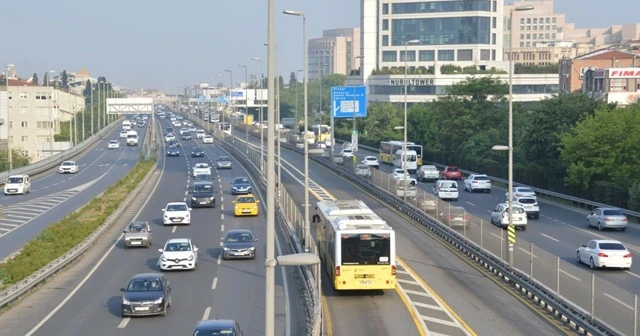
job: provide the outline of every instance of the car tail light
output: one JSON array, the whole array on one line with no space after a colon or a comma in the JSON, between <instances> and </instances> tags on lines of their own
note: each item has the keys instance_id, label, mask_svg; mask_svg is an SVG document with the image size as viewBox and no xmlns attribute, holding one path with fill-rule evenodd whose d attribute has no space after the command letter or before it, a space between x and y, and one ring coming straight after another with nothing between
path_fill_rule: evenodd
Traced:
<instances>
[{"instance_id":1,"label":"car tail light","mask_svg":"<svg viewBox=\"0 0 640 336\"><path fill-rule=\"evenodd\" d=\"M340 266L336 266L335 269L335 276L340 276Z\"/></svg>"},{"instance_id":2,"label":"car tail light","mask_svg":"<svg viewBox=\"0 0 640 336\"><path fill-rule=\"evenodd\" d=\"M628 253L624 255L624 258L630 258L633 256L629 253Z\"/></svg>"},{"instance_id":3,"label":"car tail light","mask_svg":"<svg viewBox=\"0 0 640 336\"><path fill-rule=\"evenodd\" d=\"M629 220L627 218L623 218L622 220L623 222L627 222Z\"/></svg>"},{"instance_id":4,"label":"car tail light","mask_svg":"<svg viewBox=\"0 0 640 336\"><path fill-rule=\"evenodd\" d=\"M507 212L503 212L502 216L503 218L507 218L508 217L508 213Z\"/></svg>"},{"instance_id":5,"label":"car tail light","mask_svg":"<svg viewBox=\"0 0 640 336\"><path fill-rule=\"evenodd\" d=\"M391 271L391 275L395 276L396 274L396 266L394 265L392 265Z\"/></svg>"},{"instance_id":6,"label":"car tail light","mask_svg":"<svg viewBox=\"0 0 640 336\"><path fill-rule=\"evenodd\" d=\"M597 254L599 255L597 256L602 257L608 257L608 255L604 253L601 252Z\"/></svg>"},{"instance_id":7,"label":"car tail light","mask_svg":"<svg viewBox=\"0 0 640 336\"><path fill-rule=\"evenodd\" d=\"M468 214L466 217L465 215L465 220L468 221L470 220L470 216Z\"/></svg>"},{"instance_id":8,"label":"car tail light","mask_svg":"<svg viewBox=\"0 0 640 336\"><path fill-rule=\"evenodd\" d=\"M474 181L471 183L476 184L479 182L474 180Z\"/></svg>"},{"instance_id":9,"label":"car tail light","mask_svg":"<svg viewBox=\"0 0 640 336\"><path fill-rule=\"evenodd\" d=\"M603 220L608 221L612 221L615 219L607 217Z\"/></svg>"}]
</instances>

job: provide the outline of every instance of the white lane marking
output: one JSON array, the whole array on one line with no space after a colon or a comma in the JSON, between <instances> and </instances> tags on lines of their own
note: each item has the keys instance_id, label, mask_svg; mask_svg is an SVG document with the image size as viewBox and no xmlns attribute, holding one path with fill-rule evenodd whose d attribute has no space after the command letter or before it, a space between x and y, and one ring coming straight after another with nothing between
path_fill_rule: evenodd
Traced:
<instances>
[{"instance_id":1,"label":"white lane marking","mask_svg":"<svg viewBox=\"0 0 640 336\"><path fill-rule=\"evenodd\" d=\"M628 271L624 271L624 272L633 276L640 279L640 275L638 275L632 272Z\"/></svg>"},{"instance_id":2,"label":"white lane marking","mask_svg":"<svg viewBox=\"0 0 640 336\"><path fill-rule=\"evenodd\" d=\"M214 290L215 290L217 286L218 278L216 277L214 277L211 289Z\"/></svg>"},{"instance_id":3,"label":"white lane marking","mask_svg":"<svg viewBox=\"0 0 640 336\"><path fill-rule=\"evenodd\" d=\"M543 233L541 235L546 238L547 238L556 242L559 242L559 240Z\"/></svg>"},{"instance_id":4,"label":"white lane marking","mask_svg":"<svg viewBox=\"0 0 640 336\"><path fill-rule=\"evenodd\" d=\"M224 229L224 224L221 224L221 230L223 233Z\"/></svg>"},{"instance_id":5,"label":"white lane marking","mask_svg":"<svg viewBox=\"0 0 640 336\"><path fill-rule=\"evenodd\" d=\"M472 206L476 206L476 204L466 201L464 202Z\"/></svg>"},{"instance_id":6,"label":"white lane marking","mask_svg":"<svg viewBox=\"0 0 640 336\"><path fill-rule=\"evenodd\" d=\"M223 196L222 198L221 196L220 201L223 202L224 198Z\"/></svg>"},{"instance_id":7,"label":"white lane marking","mask_svg":"<svg viewBox=\"0 0 640 336\"><path fill-rule=\"evenodd\" d=\"M531 255L531 252L521 247L518 247L519 250L527 254ZM534 253L533 256L534 258L538 258L537 257Z\"/></svg>"},{"instance_id":8,"label":"white lane marking","mask_svg":"<svg viewBox=\"0 0 640 336\"><path fill-rule=\"evenodd\" d=\"M221 246L225 245L224 244L221 240L220 245Z\"/></svg>"},{"instance_id":9,"label":"white lane marking","mask_svg":"<svg viewBox=\"0 0 640 336\"><path fill-rule=\"evenodd\" d=\"M24 336L31 336L34 334L64 306L80 289L90 278L97 270L115 248L124 235L122 232L114 243L81 281L60 303ZM164 171L166 160L163 160L163 163L159 178L157 179L154 187L148 197L135 215L134 220L135 221L143 211L159 185Z\"/></svg>"},{"instance_id":10,"label":"white lane marking","mask_svg":"<svg viewBox=\"0 0 640 336\"><path fill-rule=\"evenodd\" d=\"M224 211L224 204L221 204L220 207L221 211ZM222 203L222 200L221 201Z\"/></svg>"},{"instance_id":11,"label":"white lane marking","mask_svg":"<svg viewBox=\"0 0 640 336\"><path fill-rule=\"evenodd\" d=\"M606 296L612 300L627 308L631 310L635 310L633 309L635 308L625 303L611 295L607 293L602 293Z\"/></svg>"},{"instance_id":12,"label":"white lane marking","mask_svg":"<svg viewBox=\"0 0 640 336\"><path fill-rule=\"evenodd\" d=\"M130 320L130 318L128 317L125 318L124 317L118 326L118 328L122 329L125 328Z\"/></svg>"},{"instance_id":13,"label":"white lane marking","mask_svg":"<svg viewBox=\"0 0 640 336\"><path fill-rule=\"evenodd\" d=\"M172 229L172 233L175 233L177 229L178 226L176 225L174 225Z\"/></svg>"},{"instance_id":14,"label":"white lane marking","mask_svg":"<svg viewBox=\"0 0 640 336\"><path fill-rule=\"evenodd\" d=\"M186 202L186 198L187 197L183 198L183 202Z\"/></svg>"},{"instance_id":15,"label":"white lane marking","mask_svg":"<svg viewBox=\"0 0 640 336\"><path fill-rule=\"evenodd\" d=\"M188 190L185 191L185 196L188 195ZM188 189L188 186L187 187Z\"/></svg>"},{"instance_id":16,"label":"white lane marking","mask_svg":"<svg viewBox=\"0 0 640 336\"><path fill-rule=\"evenodd\" d=\"M220 265L221 264L222 256L220 255L218 255L217 261L217 265Z\"/></svg>"},{"instance_id":17,"label":"white lane marking","mask_svg":"<svg viewBox=\"0 0 640 336\"><path fill-rule=\"evenodd\" d=\"M559 271L569 277L570 277L576 281L581 281L581 279L561 269Z\"/></svg>"},{"instance_id":18,"label":"white lane marking","mask_svg":"<svg viewBox=\"0 0 640 336\"><path fill-rule=\"evenodd\" d=\"M209 318L210 313L211 309L211 307L206 307L206 308L203 315L202 320L208 320Z\"/></svg>"},{"instance_id":19,"label":"white lane marking","mask_svg":"<svg viewBox=\"0 0 640 336\"><path fill-rule=\"evenodd\" d=\"M222 212L221 216L221 220L224 220L224 215Z\"/></svg>"},{"instance_id":20,"label":"white lane marking","mask_svg":"<svg viewBox=\"0 0 640 336\"><path fill-rule=\"evenodd\" d=\"M499 239L503 239L501 236L496 234L492 232L491 235L493 235L495 237Z\"/></svg>"}]
</instances>

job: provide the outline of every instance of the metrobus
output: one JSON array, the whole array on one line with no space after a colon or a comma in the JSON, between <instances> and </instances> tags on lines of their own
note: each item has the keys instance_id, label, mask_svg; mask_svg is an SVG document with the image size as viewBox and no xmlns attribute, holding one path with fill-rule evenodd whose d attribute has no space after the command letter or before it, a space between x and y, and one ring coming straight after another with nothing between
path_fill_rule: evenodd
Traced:
<instances>
[{"instance_id":1,"label":"metrobus","mask_svg":"<svg viewBox=\"0 0 640 336\"><path fill-rule=\"evenodd\" d=\"M406 157L406 170L410 173L415 173L418 167L417 160L417 152L412 150L407 150ZM394 165L395 167L405 169L404 165L405 163L404 150L397 150L393 157L395 158Z\"/></svg>"},{"instance_id":2,"label":"metrobus","mask_svg":"<svg viewBox=\"0 0 640 336\"><path fill-rule=\"evenodd\" d=\"M335 290L372 290L395 289L396 283L395 232L386 222L378 216L363 202L359 200L347 200L345 201L328 201L318 202L313 220L316 226L318 248L320 257L330 275Z\"/></svg>"},{"instance_id":3,"label":"metrobus","mask_svg":"<svg viewBox=\"0 0 640 336\"><path fill-rule=\"evenodd\" d=\"M385 163L390 164L394 164L396 160L394 154L399 150L404 150L404 141L380 141L379 161ZM417 166L423 166L423 145L418 145L412 142L407 142L407 151L411 150L416 152L417 156Z\"/></svg>"},{"instance_id":4,"label":"metrobus","mask_svg":"<svg viewBox=\"0 0 640 336\"><path fill-rule=\"evenodd\" d=\"M231 127L230 123L226 122L220 122L222 123L218 123L218 129L222 131L230 131Z\"/></svg>"},{"instance_id":5,"label":"metrobus","mask_svg":"<svg viewBox=\"0 0 640 336\"><path fill-rule=\"evenodd\" d=\"M331 135L331 127L327 125L313 125L310 127L314 134L316 138L316 142L319 143L325 143L330 139Z\"/></svg>"}]
</instances>

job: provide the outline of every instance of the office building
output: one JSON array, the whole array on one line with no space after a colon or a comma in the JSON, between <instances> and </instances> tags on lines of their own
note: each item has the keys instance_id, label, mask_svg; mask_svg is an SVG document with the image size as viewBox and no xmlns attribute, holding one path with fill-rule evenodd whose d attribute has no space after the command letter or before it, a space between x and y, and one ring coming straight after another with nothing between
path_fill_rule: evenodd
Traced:
<instances>
[{"instance_id":1,"label":"office building","mask_svg":"<svg viewBox=\"0 0 640 336\"><path fill-rule=\"evenodd\" d=\"M589 69L584 72L583 77L583 91L596 99L600 99L609 103L614 103L620 106L624 106L635 103L640 101L640 68L631 67L629 68L609 68Z\"/></svg>"},{"instance_id":2,"label":"office building","mask_svg":"<svg viewBox=\"0 0 640 336\"><path fill-rule=\"evenodd\" d=\"M584 92L583 81L585 72L591 69L624 68L634 68L640 65L640 54L631 53L632 50L603 49L573 58L560 59L559 68L560 75L559 80L559 89L561 93L578 92ZM604 78L602 73L600 78Z\"/></svg>"},{"instance_id":3,"label":"office building","mask_svg":"<svg viewBox=\"0 0 640 336\"><path fill-rule=\"evenodd\" d=\"M342 29L332 29L323 31L323 36L320 38L313 38L308 41L308 75L310 80L316 80L327 74L342 74L346 75L350 74L352 70L358 68L357 63L361 48L360 43L360 28L346 28Z\"/></svg>"}]
</instances>

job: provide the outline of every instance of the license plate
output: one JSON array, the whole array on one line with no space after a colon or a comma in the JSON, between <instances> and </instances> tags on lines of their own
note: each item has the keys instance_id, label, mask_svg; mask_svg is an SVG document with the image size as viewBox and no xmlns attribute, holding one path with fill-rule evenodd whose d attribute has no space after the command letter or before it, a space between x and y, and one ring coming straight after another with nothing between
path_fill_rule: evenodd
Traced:
<instances>
[{"instance_id":1,"label":"license plate","mask_svg":"<svg viewBox=\"0 0 640 336\"><path fill-rule=\"evenodd\" d=\"M134 245L139 245L142 243L139 241L132 241L131 244Z\"/></svg>"},{"instance_id":2,"label":"license plate","mask_svg":"<svg viewBox=\"0 0 640 336\"><path fill-rule=\"evenodd\" d=\"M241 212L245 213L249 213L252 211L250 210L244 210Z\"/></svg>"},{"instance_id":3,"label":"license plate","mask_svg":"<svg viewBox=\"0 0 640 336\"><path fill-rule=\"evenodd\" d=\"M148 311L149 309L149 307L136 307L136 309L135 307L136 311Z\"/></svg>"},{"instance_id":4,"label":"license plate","mask_svg":"<svg viewBox=\"0 0 640 336\"><path fill-rule=\"evenodd\" d=\"M373 281L369 280L363 280L359 281L359 284L362 285L372 285L373 283Z\"/></svg>"},{"instance_id":5,"label":"license plate","mask_svg":"<svg viewBox=\"0 0 640 336\"><path fill-rule=\"evenodd\" d=\"M203 201L201 201L200 204L206 204L209 202Z\"/></svg>"},{"instance_id":6,"label":"license plate","mask_svg":"<svg viewBox=\"0 0 640 336\"><path fill-rule=\"evenodd\" d=\"M454 218L454 220L458 221L462 221L463 219L460 217L456 217L458 218Z\"/></svg>"},{"instance_id":7,"label":"license plate","mask_svg":"<svg viewBox=\"0 0 640 336\"><path fill-rule=\"evenodd\" d=\"M176 222L180 222L183 220L181 219L174 219L171 221Z\"/></svg>"},{"instance_id":8,"label":"license plate","mask_svg":"<svg viewBox=\"0 0 640 336\"><path fill-rule=\"evenodd\" d=\"M242 252L235 252L234 255L243 255L246 253Z\"/></svg>"}]
</instances>

